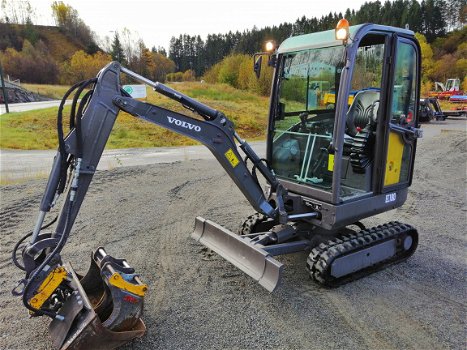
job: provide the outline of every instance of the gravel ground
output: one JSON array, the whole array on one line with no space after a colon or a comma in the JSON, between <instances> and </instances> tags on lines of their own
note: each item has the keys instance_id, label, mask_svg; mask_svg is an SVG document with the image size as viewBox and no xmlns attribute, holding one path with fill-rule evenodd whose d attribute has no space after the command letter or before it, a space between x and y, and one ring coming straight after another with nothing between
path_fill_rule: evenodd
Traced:
<instances>
[{"instance_id":1,"label":"gravel ground","mask_svg":"<svg viewBox=\"0 0 467 350\"><path fill-rule=\"evenodd\" d=\"M189 238L196 215L209 218L233 230L253 210L215 160L186 161L152 166L127 167L98 172L91 186L63 255L79 271L87 270L89 253L98 246L105 246L108 252L117 257L125 257L142 275L143 280L151 286L146 299L144 320L149 330L144 337L128 345L125 349L385 349L466 349L466 344L466 192L466 132L443 132L420 142L413 185L406 203L400 208L364 221L368 226L396 219L418 227L421 242L414 256L405 262L334 290L323 289L310 281L305 270L306 253L278 257L286 266L282 286L271 294L216 255L207 260L201 246ZM0 349L48 349L52 345L47 330L48 319L29 319L19 299L11 296L10 291L22 274L11 265L9 253L18 238L33 227L45 180L34 180L18 185L1 186L0 224L2 239L0 258Z\"/></svg>"}]
</instances>

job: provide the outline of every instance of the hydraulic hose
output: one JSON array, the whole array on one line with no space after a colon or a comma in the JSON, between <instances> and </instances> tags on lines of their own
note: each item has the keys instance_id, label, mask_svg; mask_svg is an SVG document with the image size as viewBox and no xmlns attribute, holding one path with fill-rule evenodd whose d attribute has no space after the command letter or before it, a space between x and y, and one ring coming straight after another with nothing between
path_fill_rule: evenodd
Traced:
<instances>
[{"instance_id":1,"label":"hydraulic hose","mask_svg":"<svg viewBox=\"0 0 467 350\"><path fill-rule=\"evenodd\" d=\"M59 150L62 155L62 159L66 159L66 155L64 139L63 126L63 110L65 103L67 99L74 90L80 86L83 82L79 82L75 84L65 93L60 103L57 115L57 130L59 146Z\"/></svg>"},{"instance_id":2,"label":"hydraulic hose","mask_svg":"<svg viewBox=\"0 0 467 350\"><path fill-rule=\"evenodd\" d=\"M19 247L28 237L32 236L33 232L31 231L23 236L15 245L12 252L12 260L15 265L15 266L24 271L25 271L25 267L18 262L16 255L17 255L17 251ZM58 214L54 219L40 228L40 230L46 229L47 228L56 222L58 218Z\"/></svg>"},{"instance_id":3,"label":"hydraulic hose","mask_svg":"<svg viewBox=\"0 0 467 350\"><path fill-rule=\"evenodd\" d=\"M57 193L59 194L63 193L65 187L66 179L66 172L69 165L67 159L67 153L65 147L64 135L63 128L63 110L65 103L67 99L73 91L79 87L84 82L78 82L71 87L65 94L62 99L58 109L57 118L57 131L58 141L59 147L58 147L61 158L60 174L60 178L57 189ZM73 113L73 107L71 113Z\"/></svg>"},{"instance_id":4,"label":"hydraulic hose","mask_svg":"<svg viewBox=\"0 0 467 350\"><path fill-rule=\"evenodd\" d=\"M22 300L25 307L34 313L40 315L46 315L52 318L56 318L56 313L44 310L37 309L30 305L27 299L32 282L37 278L42 271L50 262L63 248L69 236L69 226L74 200L78 185L78 181L82 151L82 142L81 119L85 108L94 90L88 91L84 96L79 105L76 112L77 100L84 89L91 84L95 83L98 79L94 78L89 80L75 84L67 91L63 98L59 107L57 118L57 129L59 145L59 151L62 155L61 180L57 190L63 192L66 180L66 170L69 165L65 148L63 129L63 108L67 97L77 88L73 101L71 109L70 122L70 128L74 126L76 131L77 147L76 153L77 165L75 169L75 177L68 198L69 199L63 232L60 237L59 241L55 247L28 279L23 291ZM19 263L16 258L16 253L19 246L24 240L32 234L27 233L15 246L13 253L13 260L16 266L24 270L24 266Z\"/></svg>"},{"instance_id":5,"label":"hydraulic hose","mask_svg":"<svg viewBox=\"0 0 467 350\"><path fill-rule=\"evenodd\" d=\"M40 315L46 315L52 318L56 318L56 313L38 309L35 308L29 304L27 299L28 291L31 285L31 282L35 280L46 265L48 265L54 256L61 251L68 238L69 234L67 233L72 211L73 204L73 200L70 199L68 205L66 219L63 232L58 243L51 253L48 255L40 265L29 278L29 282L25 286L22 297L23 305L28 309L34 313ZM71 199L71 192L70 197Z\"/></svg>"},{"instance_id":6,"label":"hydraulic hose","mask_svg":"<svg viewBox=\"0 0 467 350\"><path fill-rule=\"evenodd\" d=\"M72 113L70 118L74 116L75 125L77 146L76 157L81 159L82 155L83 145L82 146L83 139L82 141L82 136L81 119L82 115L79 115L79 107L78 109L78 113L75 113L76 104L79 97L84 89L91 84L95 83L97 81L97 77L83 82L81 86L77 90L73 99L72 108ZM83 106L83 104L80 104L80 107Z\"/></svg>"}]
</instances>

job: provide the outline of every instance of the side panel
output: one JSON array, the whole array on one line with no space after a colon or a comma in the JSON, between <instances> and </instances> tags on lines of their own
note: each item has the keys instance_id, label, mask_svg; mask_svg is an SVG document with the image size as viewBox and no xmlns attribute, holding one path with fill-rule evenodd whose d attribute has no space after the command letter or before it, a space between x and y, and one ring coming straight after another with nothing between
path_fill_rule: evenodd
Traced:
<instances>
[{"instance_id":1,"label":"side panel","mask_svg":"<svg viewBox=\"0 0 467 350\"><path fill-rule=\"evenodd\" d=\"M401 136L392 130L389 135L388 149L386 161L386 167L384 179L384 186L392 185L397 183L400 181L401 173L402 158L404 149L404 143Z\"/></svg>"},{"instance_id":2,"label":"side panel","mask_svg":"<svg viewBox=\"0 0 467 350\"><path fill-rule=\"evenodd\" d=\"M385 194L375 195L338 205L334 205L316 200L314 198L304 199L305 203L310 203L320 211L321 215L321 219L314 219L310 220L311 223L322 228L330 231L334 231L340 229L357 221L397 208L404 204L407 198L408 188L389 192Z\"/></svg>"}]
</instances>

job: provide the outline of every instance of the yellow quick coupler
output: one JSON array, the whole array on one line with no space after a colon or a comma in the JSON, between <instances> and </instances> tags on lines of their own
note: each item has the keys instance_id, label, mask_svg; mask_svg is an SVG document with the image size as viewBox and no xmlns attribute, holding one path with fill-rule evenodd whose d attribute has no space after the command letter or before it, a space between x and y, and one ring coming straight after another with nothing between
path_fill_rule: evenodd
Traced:
<instances>
[{"instance_id":1,"label":"yellow quick coupler","mask_svg":"<svg viewBox=\"0 0 467 350\"><path fill-rule=\"evenodd\" d=\"M146 290L147 292L148 286L145 284L134 284L125 280L117 271L110 276L109 281L110 284L120 289L124 290L141 297L144 297Z\"/></svg>"},{"instance_id":2,"label":"yellow quick coupler","mask_svg":"<svg viewBox=\"0 0 467 350\"><path fill-rule=\"evenodd\" d=\"M38 289L38 292L29 300L29 304L33 307L37 309L41 308L43 304L47 301L60 284L66 279L68 274L66 270L63 266L59 266L50 272L50 273L42 283Z\"/></svg>"}]
</instances>

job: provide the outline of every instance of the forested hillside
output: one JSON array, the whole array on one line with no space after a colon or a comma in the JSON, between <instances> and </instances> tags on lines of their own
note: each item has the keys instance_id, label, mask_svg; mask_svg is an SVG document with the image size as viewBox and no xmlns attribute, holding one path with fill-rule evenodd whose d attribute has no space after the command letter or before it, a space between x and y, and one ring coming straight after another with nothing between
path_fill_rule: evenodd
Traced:
<instances>
[{"instance_id":1,"label":"forested hillside","mask_svg":"<svg viewBox=\"0 0 467 350\"><path fill-rule=\"evenodd\" d=\"M268 94L270 73L266 68L259 82L251 78L251 54L261 50L264 42L272 39L279 43L290 36L335 28L338 19L346 17L352 25L368 22L409 28L417 33L423 49L423 60L424 80L427 86L434 80L442 81L449 77L457 77L463 79L466 74L467 56L466 32L467 0L415 0L375 1L367 2L358 9L348 9L344 12L332 12L319 18L300 18L292 23L283 23L268 27L247 29L243 31L207 35L205 39L193 32L171 38L169 50L162 47L148 49L140 37L135 37L130 29L125 28L114 33L113 38L105 42L94 33L79 16L75 9L61 1L54 1L50 10L57 27L34 26L33 9L28 0L15 1L2 0L0 19L0 60L6 74L25 82L33 83L72 84L78 80L94 76L102 66L111 60L117 60L131 69L154 80L165 81L193 80L203 77L208 81L228 83L234 87L251 90L264 94Z\"/></svg>"},{"instance_id":2,"label":"forested hillside","mask_svg":"<svg viewBox=\"0 0 467 350\"><path fill-rule=\"evenodd\" d=\"M400 27L408 25L410 29L425 36L428 43L432 43L438 38L442 38L450 31L463 28L466 22L467 12L466 0L424 0L420 2L416 0L397 0L384 2L376 1L367 2L357 10L348 8L344 13L331 12L320 18L299 18L293 23L284 23L260 29L256 28L246 30L242 32L231 32L223 34L210 34L204 41L200 36L187 34L181 35L177 38L173 37L170 44L169 58L174 61L179 71L194 69L197 75L203 74L205 70L231 53L252 54L261 50L264 42L272 39L279 43L289 36L325 30L333 29L340 18L345 17L353 25L369 22Z\"/></svg>"}]
</instances>

